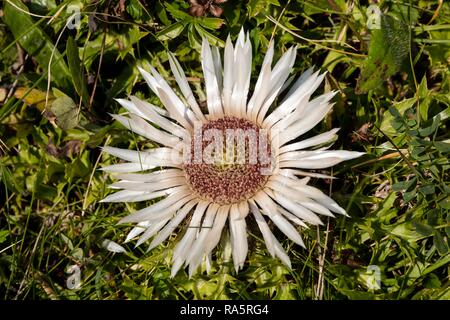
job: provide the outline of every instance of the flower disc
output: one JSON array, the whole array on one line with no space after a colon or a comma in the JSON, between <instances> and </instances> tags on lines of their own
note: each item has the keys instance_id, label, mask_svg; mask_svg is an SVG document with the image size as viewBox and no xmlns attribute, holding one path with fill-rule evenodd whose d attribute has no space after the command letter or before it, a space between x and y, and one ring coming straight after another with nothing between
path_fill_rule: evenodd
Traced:
<instances>
[{"instance_id":1,"label":"flower disc","mask_svg":"<svg viewBox=\"0 0 450 320\"><path fill-rule=\"evenodd\" d=\"M269 176L270 165L270 147L267 141L267 134L255 124L248 120L235 117L224 117L217 120L213 120L203 124L200 130L196 130L191 143L191 153L190 161L183 166L189 186L201 198L220 204L230 204L245 200L250 198L265 185Z\"/></svg>"}]
</instances>

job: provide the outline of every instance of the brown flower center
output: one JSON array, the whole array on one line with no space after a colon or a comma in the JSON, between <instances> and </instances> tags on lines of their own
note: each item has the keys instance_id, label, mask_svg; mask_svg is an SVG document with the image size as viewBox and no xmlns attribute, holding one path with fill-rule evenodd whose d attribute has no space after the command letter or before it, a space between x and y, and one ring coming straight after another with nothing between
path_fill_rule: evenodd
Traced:
<instances>
[{"instance_id":1,"label":"brown flower center","mask_svg":"<svg viewBox=\"0 0 450 320\"><path fill-rule=\"evenodd\" d=\"M251 198L254 194L264 186L268 179L271 167L271 153L267 133L251 121L234 117L225 117L217 120L212 120L196 128L191 142L190 155L183 166L189 186L200 198L221 204L230 204Z\"/></svg>"}]
</instances>

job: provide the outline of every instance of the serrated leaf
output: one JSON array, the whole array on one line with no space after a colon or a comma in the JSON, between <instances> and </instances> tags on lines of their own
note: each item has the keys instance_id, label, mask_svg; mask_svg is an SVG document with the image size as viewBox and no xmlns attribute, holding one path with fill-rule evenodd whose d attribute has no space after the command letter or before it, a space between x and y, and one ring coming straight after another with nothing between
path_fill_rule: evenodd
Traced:
<instances>
[{"instance_id":1,"label":"serrated leaf","mask_svg":"<svg viewBox=\"0 0 450 320\"><path fill-rule=\"evenodd\" d=\"M400 70L403 63L407 57L410 49L408 25L397 19L389 15L382 14L380 18L381 24L381 29L372 29L368 57L364 63L359 77L357 83L356 93L360 94L377 89L383 84L383 82Z\"/></svg>"},{"instance_id":2,"label":"serrated leaf","mask_svg":"<svg viewBox=\"0 0 450 320\"><path fill-rule=\"evenodd\" d=\"M166 2L164 4L166 7L167 11L174 19L178 21L189 22L193 21L194 18L187 13L180 10L173 4Z\"/></svg>"}]
</instances>

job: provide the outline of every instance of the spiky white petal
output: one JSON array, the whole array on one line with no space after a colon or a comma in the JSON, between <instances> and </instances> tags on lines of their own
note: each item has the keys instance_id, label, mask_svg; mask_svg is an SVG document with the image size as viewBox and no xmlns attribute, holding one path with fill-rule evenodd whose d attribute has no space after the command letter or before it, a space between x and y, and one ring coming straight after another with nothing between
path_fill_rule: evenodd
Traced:
<instances>
[{"instance_id":1,"label":"spiky white petal","mask_svg":"<svg viewBox=\"0 0 450 320\"><path fill-rule=\"evenodd\" d=\"M152 241L149 247L149 251L150 250L155 247L161 243L169 237L170 235L182 221L187 215L190 211L198 202L198 200L192 200L187 203L179 210L174 218L162 229Z\"/></svg>"},{"instance_id":2,"label":"spiky white petal","mask_svg":"<svg viewBox=\"0 0 450 320\"><path fill-rule=\"evenodd\" d=\"M122 247L122 246L112 240L106 239L102 241L102 247L111 252L118 253L122 253L126 252L125 248Z\"/></svg>"},{"instance_id":3,"label":"spiky white petal","mask_svg":"<svg viewBox=\"0 0 450 320\"><path fill-rule=\"evenodd\" d=\"M222 102L220 98L219 84L217 78L216 73L216 69L214 64L213 57L210 46L207 40L203 38L202 49L202 66L205 79L205 83L207 99L207 104L209 112L212 117L217 118L221 117L223 114Z\"/></svg>"},{"instance_id":4,"label":"spiky white petal","mask_svg":"<svg viewBox=\"0 0 450 320\"><path fill-rule=\"evenodd\" d=\"M173 54L169 52L168 57L169 55L169 61L171 69L180 88L185 98L194 112L198 119L205 120L204 114L202 113L193 93L190 87L187 79L182 68L178 61Z\"/></svg>"},{"instance_id":5,"label":"spiky white petal","mask_svg":"<svg viewBox=\"0 0 450 320\"><path fill-rule=\"evenodd\" d=\"M179 269L185 262L189 256L191 248L196 236L196 234L201 224L201 220L205 212L209 205L209 203L201 200L198 204L195 210L192 218L187 229L185 234L175 247L173 257L173 264L172 268L171 277L175 276Z\"/></svg>"},{"instance_id":6,"label":"spiky white petal","mask_svg":"<svg viewBox=\"0 0 450 320\"><path fill-rule=\"evenodd\" d=\"M233 259L234 265L236 272L244 265L248 250L247 237L245 217L248 215L249 209L247 202L242 202L238 204L233 204L230 209L230 216L229 220L230 224L230 231L232 250Z\"/></svg>"},{"instance_id":7,"label":"spiky white petal","mask_svg":"<svg viewBox=\"0 0 450 320\"><path fill-rule=\"evenodd\" d=\"M157 166L153 165L152 165L140 163L129 162L127 163L123 163L107 166L100 168L100 170L108 172L117 173L125 173L138 172L153 169Z\"/></svg>"},{"instance_id":8,"label":"spiky white petal","mask_svg":"<svg viewBox=\"0 0 450 320\"><path fill-rule=\"evenodd\" d=\"M256 121L259 123L263 123L266 114L273 102L276 98L278 94L281 90L291 71L296 57L296 48L291 47L278 61L272 70L270 76L270 80L269 82L271 86L263 104L259 109L255 109L252 115L252 120Z\"/></svg>"},{"instance_id":9,"label":"spiky white petal","mask_svg":"<svg viewBox=\"0 0 450 320\"><path fill-rule=\"evenodd\" d=\"M279 153L281 154L287 152L305 149L311 147L320 145L328 142L334 138L339 128L336 128L329 131L301 141L294 143L286 145L280 148Z\"/></svg>"},{"instance_id":10,"label":"spiky white petal","mask_svg":"<svg viewBox=\"0 0 450 320\"><path fill-rule=\"evenodd\" d=\"M137 236L145 231L150 224L150 221L142 221L144 222L139 222L136 227L133 227L133 228L128 234L126 238L125 243L130 241Z\"/></svg>"},{"instance_id":11,"label":"spiky white petal","mask_svg":"<svg viewBox=\"0 0 450 320\"><path fill-rule=\"evenodd\" d=\"M169 215L173 213L178 209L185 203L194 198L194 196L190 194L186 187L178 187L173 189L170 195L162 200L146 208L140 210L132 214L125 217L118 222L121 223L138 222L157 219L163 216Z\"/></svg>"}]
</instances>

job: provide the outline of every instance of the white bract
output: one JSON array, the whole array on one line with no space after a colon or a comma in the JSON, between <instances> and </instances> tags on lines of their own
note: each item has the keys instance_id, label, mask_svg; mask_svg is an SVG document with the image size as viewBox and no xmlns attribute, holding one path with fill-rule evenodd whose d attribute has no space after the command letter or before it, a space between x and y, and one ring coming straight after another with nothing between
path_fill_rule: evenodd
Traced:
<instances>
[{"instance_id":1,"label":"white bract","mask_svg":"<svg viewBox=\"0 0 450 320\"><path fill-rule=\"evenodd\" d=\"M169 53L170 67L179 88L179 96L154 68L140 71L145 80L164 105L163 109L134 97L116 100L129 112L129 116L113 115L115 119L134 132L157 143L161 147L140 151L104 147L104 151L126 162L101 168L114 173L119 180L110 187L120 190L106 197L102 202L133 202L156 199L153 204L122 219L121 223L138 223L127 236L127 241L140 236L137 245L150 240L149 250L164 242L186 218L189 224L173 252L172 277L183 266L188 266L190 276L195 272L204 259L210 265L212 252L219 242L223 233L228 231L236 272L244 266L248 250L246 220L253 216L261 232L269 253L290 267L290 259L266 222L270 219L286 236L299 245L305 247L297 228L321 224L320 215L334 217L333 213L346 215L345 211L333 200L318 189L307 184L310 177L331 178L325 175L304 170L328 168L343 161L359 157L364 153L328 149L336 137L336 129L305 139L298 138L317 125L332 108L331 100L335 91L310 99L325 76L309 69L296 80L288 90L288 79L295 61L296 49L292 47L273 65L274 43L270 43L254 88L250 90L252 49L248 34L241 31L234 46L228 37L222 61L218 47L212 47L204 39L201 54L207 101L205 112L196 100L181 66L173 54Z\"/></svg>"}]
</instances>

